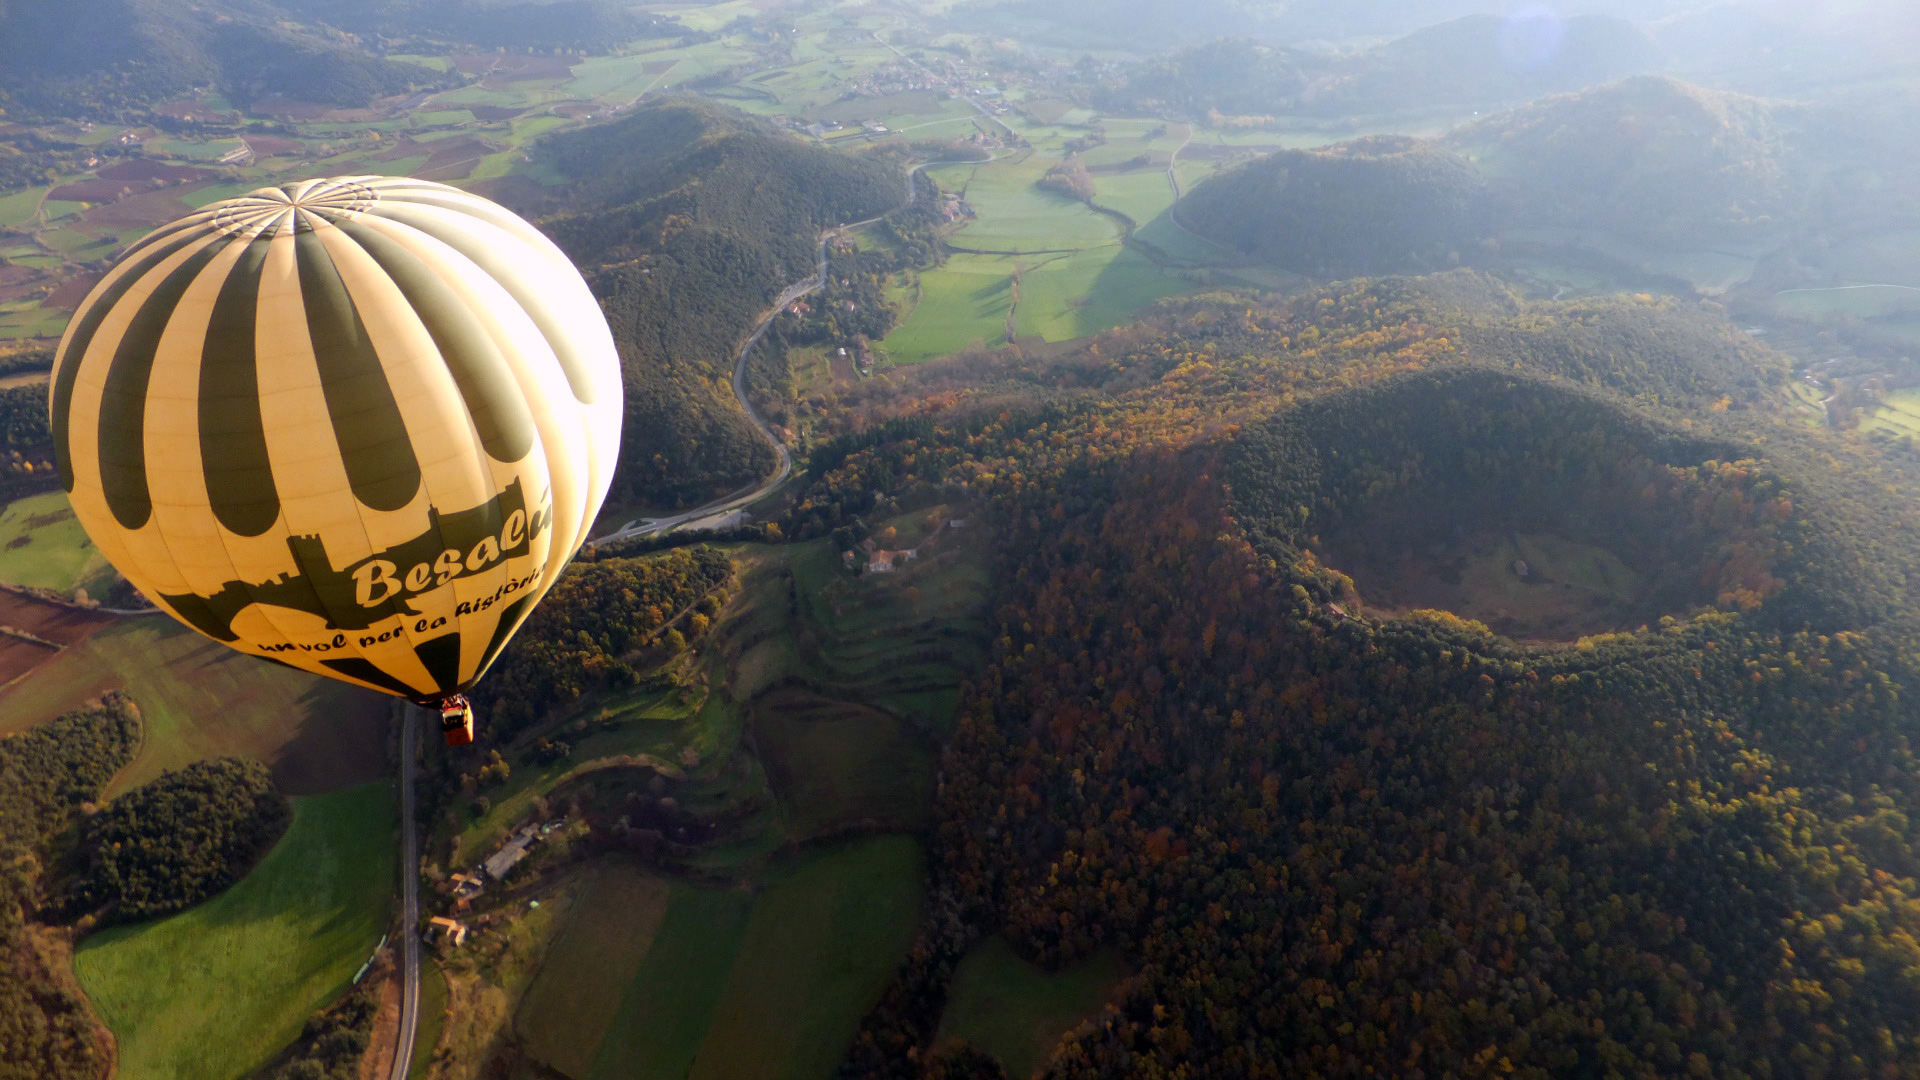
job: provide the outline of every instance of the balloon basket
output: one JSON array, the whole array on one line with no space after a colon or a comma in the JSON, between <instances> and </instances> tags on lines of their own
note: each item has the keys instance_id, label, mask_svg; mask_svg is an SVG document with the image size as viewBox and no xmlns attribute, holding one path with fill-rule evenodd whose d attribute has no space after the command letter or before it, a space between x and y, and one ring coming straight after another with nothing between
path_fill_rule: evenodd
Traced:
<instances>
[{"instance_id":1,"label":"balloon basket","mask_svg":"<svg viewBox=\"0 0 1920 1080\"><path fill-rule=\"evenodd\" d=\"M442 734L447 746L451 748L463 747L474 743L473 711L470 704L464 695L455 695L439 702L436 707L440 717Z\"/></svg>"}]
</instances>

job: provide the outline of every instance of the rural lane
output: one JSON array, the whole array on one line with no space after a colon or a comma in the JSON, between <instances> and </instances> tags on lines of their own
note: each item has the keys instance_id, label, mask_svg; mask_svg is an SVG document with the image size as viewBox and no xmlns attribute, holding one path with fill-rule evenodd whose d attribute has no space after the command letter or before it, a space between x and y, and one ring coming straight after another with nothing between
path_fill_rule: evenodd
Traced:
<instances>
[{"instance_id":1,"label":"rural lane","mask_svg":"<svg viewBox=\"0 0 1920 1080\"><path fill-rule=\"evenodd\" d=\"M400 941L402 965L401 1008L390 1080L405 1080L410 1069L418 1022L420 962L418 887L420 876L414 778L420 731L420 718L424 711L420 706L402 702L399 707L403 713L400 756L401 872L403 907Z\"/></svg>"}]
</instances>

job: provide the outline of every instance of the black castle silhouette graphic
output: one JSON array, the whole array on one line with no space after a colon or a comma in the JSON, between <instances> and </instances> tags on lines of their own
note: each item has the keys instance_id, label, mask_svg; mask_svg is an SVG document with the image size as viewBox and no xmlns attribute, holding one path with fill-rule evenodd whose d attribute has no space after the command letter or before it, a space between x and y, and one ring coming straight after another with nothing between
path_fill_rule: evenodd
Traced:
<instances>
[{"instance_id":1,"label":"black castle silhouette graphic","mask_svg":"<svg viewBox=\"0 0 1920 1080\"><path fill-rule=\"evenodd\" d=\"M234 641L233 620L246 607L258 604L305 612L323 620L331 631L360 631L394 615L419 615L409 601L419 594L441 588L450 581L486 572L506 559L524 555L551 521L551 491L544 494L539 510L529 512L519 478L502 492L474 509L444 514L430 507L427 527L417 536L336 571L320 536L288 536L287 545L298 571L259 584L232 580L211 596L162 594L160 598L187 623L219 641Z\"/></svg>"}]
</instances>

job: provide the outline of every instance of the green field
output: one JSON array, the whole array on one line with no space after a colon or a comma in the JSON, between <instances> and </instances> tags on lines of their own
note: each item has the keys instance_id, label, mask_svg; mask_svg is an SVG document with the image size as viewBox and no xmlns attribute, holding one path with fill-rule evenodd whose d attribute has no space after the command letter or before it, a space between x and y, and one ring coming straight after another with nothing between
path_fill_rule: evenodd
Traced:
<instances>
[{"instance_id":1,"label":"green field","mask_svg":"<svg viewBox=\"0 0 1920 1080\"><path fill-rule=\"evenodd\" d=\"M427 959L423 963L418 1008L418 1023L407 1080L424 1080L432 1070L434 1052L438 1045L445 1027L450 993L445 973L437 962Z\"/></svg>"},{"instance_id":2,"label":"green field","mask_svg":"<svg viewBox=\"0 0 1920 1080\"><path fill-rule=\"evenodd\" d=\"M0 305L0 339L56 338L63 333L68 319L68 313L61 311L45 310L28 304L17 308Z\"/></svg>"},{"instance_id":3,"label":"green field","mask_svg":"<svg viewBox=\"0 0 1920 1080\"><path fill-rule=\"evenodd\" d=\"M1869 319L1910 314L1920 310L1920 288L1891 285L1863 285L1789 291L1775 295L1772 302L1775 309L1788 316L1822 322L1851 317Z\"/></svg>"},{"instance_id":4,"label":"green field","mask_svg":"<svg viewBox=\"0 0 1920 1080\"><path fill-rule=\"evenodd\" d=\"M385 728L389 721L387 698L240 654L159 616L124 620L71 647L0 692L0 736L29 728L70 710L108 689L124 689L140 705L144 737L133 762L117 776L107 791L112 796L190 762L223 755L243 755L270 763L281 788L298 794L319 793L366 781L385 772Z\"/></svg>"},{"instance_id":5,"label":"green field","mask_svg":"<svg viewBox=\"0 0 1920 1080\"><path fill-rule=\"evenodd\" d=\"M671 883L618 862L603 865L589 877L567 916L519 1010L514 1026L531 1055L571 1077L585 1077L593 1066L596 1051L614 1023L622 1003L622 996L648 953L669 906Z\"/></svg>"},{"instance_id":6,"label":"green field","mask_svg":"<svg viewBox=\"0 0 1920 1080\"><path fill-rule=\"evenodd\" d=\"M1920 389L1909 388L1888 392L1882 406L1863 417L1860 429L1864 432L1883 430L1897 437L1920 437Z\"/></svg>"},{"instance_id":7,"label":"green field","mask_svg":"<svg viewBox=\"0 0 1920 1080\"><path fill-rule=\"evenodd\" d=\"M827 835L852 827L875 824L899 828L916 828L927 819L935 790L933 750L905 721L873 707L831 700L800 688L774 690L755 710L754 734L785 816L787 831L797 838Z\"/></svg>"},{"instance_id":8,"label":"green field","mask_svg":"<svg viewBox=\"0 0 1920 1080\"><path fill-rule=\"evenodd\" d=\"M489 812L474 820L461 819L455 863L463 866L476 860L524 817L535 798L549 794L573 767L620 755L652 754L665 760L674 760L682 746L699 745L713 718L702 709L710 700L696 691L667 691L633 688L594 700L596 718L584 734L567 736L573 751L561 769L541 768L518 756L509 759L516 767L506 784L491 791ZM435 844L445 844L444 834L435 838Z\"/></svg>"},{"instance_id":9,"label":"green field","mask_svg":"<svg viewBox=\"0 0 1920 1080\"><path fill-rule=\"evenodd\" d=\"M1118 225L1079 202L1034 185L1045 174L1045 163L1003 163L980 166L965 187L965 196L978 212L978 217L955 234L951 242L956 246L977 250L1009 253L1081 249L1119 243Z\"/></svg>"},{"instance_id":10,"label":"green field","mask_svg":"<svg viewBox=\"0 0 1920 1080\"><path fill-rule=\"evenodd\" d=\"M58 491L14 501L0 509L0 583L53 590L71 596L78 587L97 592L114 577L105 559L91 543L69 507L66 495Z\"/></svg>"},{"instance_id":11,"label":"green field","mask_svg":"<svg viewBox=\"0 0 1920 1080\"><path fill-rule=\"evenodd\" d=\"M1096 202L1127 215L1138 225L1143 225L1167 211L1173 202L1173 192L1165 170L1154 169L1115 174L1101 174L1096 177Z\"/></svg>"},{"instance_id":12,"label":"green field","mask_svg":"<svg viewBox=\"0 0 1920 1080\"><path fill-rule=\"evenodd\" d=\"M1098 1011L1113 992L1124 973L1118 956L1110 952L1100 952L1054 975L1020 958L1004 940L995 936L975 946L958 965L940 1025L939 1039L964 1038L999 1059L1011 1078L1026 1078L1038 1069L1063 1035Z\"/></svg>"},{"instance_id":13,"label":"green field","mask_svg":"<svg viewBox=\"0 0 1920 1080\"><path fill-rule=\"evenodd\" d=\"M1160 298L1190 289L1190 285L1172 276L1131 248L1112 247L1092 250L1039 265L1023 277L1015 326L1019 336L1039 335L1050 341L1062 341L1089 335L1120 325Z\"/></svg>"},{"instance_id":14,"label":"green field","mask_svg":"<svg viewBox=\"0 0 1920 1080\"><path fill-rule=\"evenodd\" d=\"M251 1074L292 1041L309 1015L339 996L371 951L389 918L395 862L393 801L389 784L376 783L328 795L296 799L290 830L255 870L231 889L194 909L159 921L107 930L85 939L74 960L80 981L117 1040L118 1080L234 1080Z\"/></svg>"},{"instance_id":15,"label":"green field","mask_svg":"<svg viewBox=\"0 0 1920 1080\"><path fill-rule=\"evenodd\" d=\"M31 220L39 210L41 202L50 188L38 186L0 196L0 227L18 228Z\"/></svg>"},{"instance_id":16,"label":"green field","mask_svg":"<svg viewBox=\"0 0 1920 1080\"><path fill-rule=\"evenodd\" d=\"M586 98L600 98L620 89L632 87L635 93L659 75L657 65L651 73L648 69L656 58L649 55L593 57L573 66L574 78L566 87L570 94Z\"/></svg>"},{"instance_id":17,"label":"green field","mask_svg":"<svg viewBox=\"0 0 1920 1080\"><path fill-rule=\"evenodd\" d=\"M818 853L773 876L759 894L665 880L618 862L603 862L585 878L517 1013L514 1025L525 1049L545 1065L582 1080L674 1080L745 1077L826 1080L909 946L921 914L922 858L912 838L896 835L864 839Z\"/></svg>"},{"instance_id":18,"label":"green field","mask_svg":"<svg viewBox=\"0 0 1920 1080\"><path fill-rule=\"evenodd\" d=\"M921 917L923 861L916 842L902 835L865 839L812 859L763 893L756 904L710 1027L688 1075L689 1080L733 1080L747 1076L769 1080L828 1080L862 1018L871 1009L906 952Z\"/></svg>"},{"instance_id":19,"label":"green field","mask_svg":"<svg viewBox=\"0 0 1920 1080\"><path fill-rule=\"evenodd\" d=\"M917 300L901 322L880 344L896 363L916 363L958 352L977 342L991 347L1005 342L1006 318L1012 302L1011 279L1015 264L1010 257L955 254L942 266L924 271L919 276Z\"/></svg>"},{"instance_id":20,"label":"green field","mask_svg":"<svg viewBox=\"0 0 1920 1080\"><path fill-rule=\"evenodd\" d=\"M755 904L752 894L676 883L664 918L640 967L618 1002L618 1010L604 1042L600 1044L587 1080L683 1080L698 1054L731 971Z\"/></svg>"}]
</instances>

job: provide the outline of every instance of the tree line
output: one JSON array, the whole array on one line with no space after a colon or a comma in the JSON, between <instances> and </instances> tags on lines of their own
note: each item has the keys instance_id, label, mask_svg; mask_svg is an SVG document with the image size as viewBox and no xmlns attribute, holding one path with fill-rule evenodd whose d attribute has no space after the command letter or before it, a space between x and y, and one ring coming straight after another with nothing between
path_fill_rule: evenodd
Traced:
<instances>
[{"instance_id":1,"label":"tree line","mask_svg":"<svg viewBox=\"0 0 1920 1080\"><path fill-rule=\"evenodd\" d=\"M42 954L29 946L30 922L43 898L43 869L59 855L50 849L117 771L129 761L140 739L137 713L129 699L110 694L98 705L73 712L25 732L0 739L0 1078L7 1080L94 1080L107 1064L107 1049L96 1042L84 1000L70 990L66 976L42 969Z\"/></svg>"},{"instance_id":2,"label":"tree line","mask_svg":"<svg viewBox=\"0 0 1920 1080\"><path fill-rule=\"evenodd\" d=\"M732 579L732 560L718 549L703 545L637 558L605 558L573 565L559 580L474 693L475 703L495 730L507 737L594 688L630 684L637 676L627 658L657 637L672 619Z\"/></svg>"}]
</instances>

